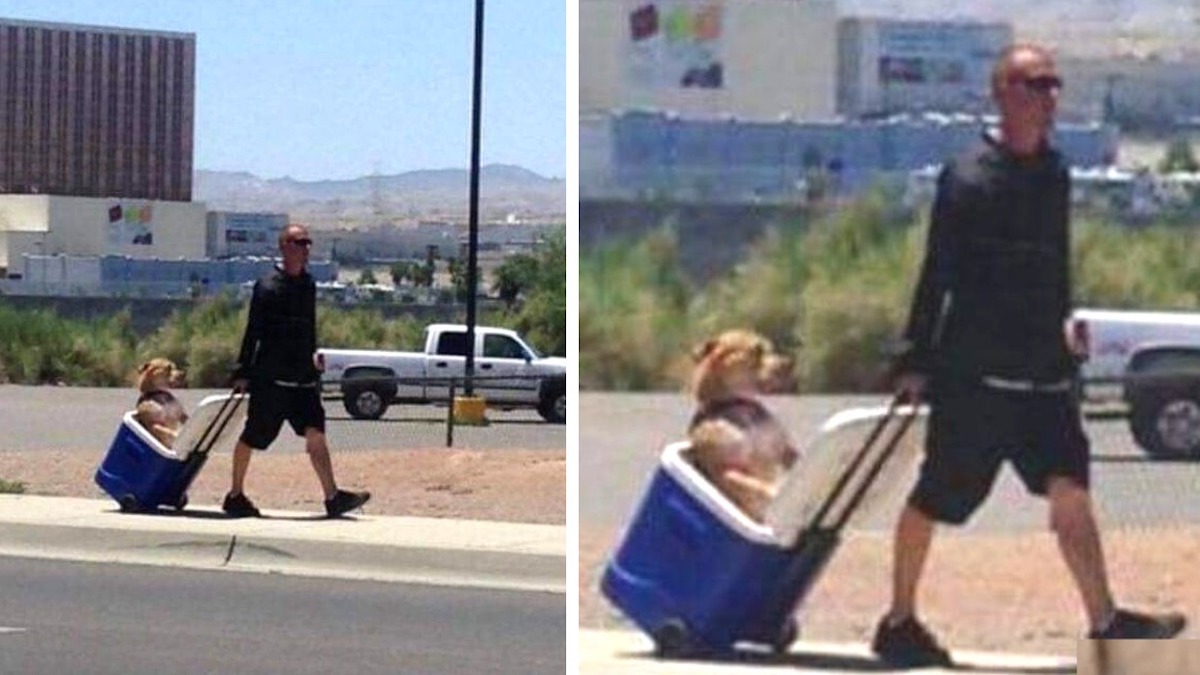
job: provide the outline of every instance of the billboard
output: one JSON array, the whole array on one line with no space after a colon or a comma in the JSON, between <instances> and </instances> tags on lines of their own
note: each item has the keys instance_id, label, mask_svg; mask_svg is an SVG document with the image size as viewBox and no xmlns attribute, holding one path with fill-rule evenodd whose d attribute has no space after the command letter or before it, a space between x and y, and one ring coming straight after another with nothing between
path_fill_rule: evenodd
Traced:
<instances>
[{"instance_id":1,"label":"billboard","mask_svg":"<svg viewBox=\"0 0 1200 675\"><path fill-rule=\"evenodd\" d=\"M134 204L118 202L109 206L107 210L107 241L110 246L121 246L132 245L149 246L154 244L153 221L153 205L149 203L142 203Z\"/></svg>"},{"instance_id":2,"label":"billboard","mask_svg":"<svg viewBox=\"0 0 1200 675\"><path fill-rule=\"evenodd\" d=\"M724 9L721 3L680 0L638 3L628 14L625 47L630 84L649 89L722 89L725 85L725 66L722 52Z\"/></svg>"},{"instance_id":3,"label":"billboard","mask_svg":"<svg viewBox=\"0 0 1200 675\"><path fill-rule=\"evenodd\" d=\"M955 24L907 23L894 22L881 25L879 40L878 77L880 83L916 85L964 85L978 87L986 82L991 65L1008 38L1004 28Z\"/></svg>"}]
</instances>

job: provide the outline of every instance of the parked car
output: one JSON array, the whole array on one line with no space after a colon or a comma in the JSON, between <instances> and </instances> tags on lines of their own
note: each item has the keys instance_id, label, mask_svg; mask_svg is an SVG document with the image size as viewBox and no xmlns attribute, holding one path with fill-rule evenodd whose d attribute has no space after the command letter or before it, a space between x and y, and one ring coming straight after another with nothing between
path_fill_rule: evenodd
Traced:
<instances>
[{"instance_id":1,"label":"parked car","mask_svg":"<svg viewBox=\"0 0 1200 675\"><path fill-rule=\"evenodd\" d=\"M1090 345L1089 357L1081 369L1085 401L1101 402L1118 400L1126 403L1130 428L1137 443L1152 456L1200 458L1200 313L1079 309L1073 314L1078 329L1086 335Z\"/></svg>"},{"instance_id":2,"label":"parked car","mask_svg":"<svg viewBox=\"0 0 1200 675\"><path fill-rule=\"evenodd\" d=\"M346 411L355 419L379 419L391 403L437 403L450 401L450 383L456 380L456 395L461 394L467 354L467 325L434 324L426 327L424 352L339 349L319 349L325 363L323 389L341 394ZM566 417L566 359L542 356L514 331L502 328L475 326L474 345L474 393L482 397L489 406L505 408L532 407L547 421L564 424Z\"/></svg>"}]
</instances>

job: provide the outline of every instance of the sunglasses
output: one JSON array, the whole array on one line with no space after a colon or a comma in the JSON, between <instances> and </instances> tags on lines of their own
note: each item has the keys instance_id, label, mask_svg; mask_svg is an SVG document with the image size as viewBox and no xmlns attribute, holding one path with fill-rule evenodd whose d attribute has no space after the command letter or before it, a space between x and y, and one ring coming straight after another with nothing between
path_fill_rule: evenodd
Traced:
<instances>
[{"instance_id":1,"label":"sunglasses","mask_svg":"<svg viewBox=\"0 0 1200 675\"><path fill-rule=\"evenodd\" d=\"M1041 75L1038 76L1018 78L1018 81L1031 91L1039 93L1048 93L1052 91L1061 91L1063 88L1063 81L1057 75Z\"/></svg>"},{"instance_id":2,"label":"sunglasses","mask_svg":"<svg viewBox=\"0 0 1200 675\"><path fill-rule=\"evenodd\" d=\"M313 240L309 238L299 238L297 239L288 239L287 242L294 245L305 247L311 247L313 244Z\"/></svg>"}]
</instances>

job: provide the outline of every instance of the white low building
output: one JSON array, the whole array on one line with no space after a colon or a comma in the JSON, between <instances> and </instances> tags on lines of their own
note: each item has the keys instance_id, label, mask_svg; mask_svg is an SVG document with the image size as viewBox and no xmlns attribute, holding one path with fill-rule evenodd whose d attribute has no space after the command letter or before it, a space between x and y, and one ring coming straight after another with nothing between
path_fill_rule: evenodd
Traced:
<instances>
[{"instance_id":1,"label":"white low building","mask_svg":"<svg viewBox=\"0 0 1200 675\"><path fill-rule=\"evenodd\" d=\"M20 268L23 255L66 255L88 257L125 256L136 259L200 259L206 256L206 206L200 202L180 202L119 198L98 198L49 195L0 195L0 267L7 277Z\"/></svg>"}]
</instances>

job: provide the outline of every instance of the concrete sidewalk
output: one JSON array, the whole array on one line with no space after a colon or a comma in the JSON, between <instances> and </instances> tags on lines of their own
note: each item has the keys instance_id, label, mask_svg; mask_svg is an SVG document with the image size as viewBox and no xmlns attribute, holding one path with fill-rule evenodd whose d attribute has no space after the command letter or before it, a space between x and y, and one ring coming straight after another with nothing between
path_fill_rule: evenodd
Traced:
<instances>
[{"instance_id":1,"label":"concrete sidewalk","mask_svg":"<svg viewBox=\"0 0 1200 675\"><path fill-rule=\"evenodd\" d=\"M1041 675L1075 674L1077 659L1051 656L1026 656L979 652L953 651L956 668L949 670L936 668L901 671L892 671L875 659L866 645L854 644L799 642L785 655L750 654L738 660L716 661L676 661L658 660L653 657L653 645L649 638L639 633L623 631L581 630L579 636L579 675L677 675L703 673L719 675L760 675L764 673L782 672L805 675L852 675L862 673L893 672L932 674L945 674L968 671L975 675L1007 675L1018 674Z\"/></svg>"},{"instance_id":2,"label":"concrete sidewalk","mask_svg":"<svg viewBox=\"0 0 1200 675\"><path fill-rule=\"evenodd\" d=\"M264 572L546 592L566 594L566 528L561 526L382 516L362 514L331 520L320 514L265 510L263 519L227 519L218 509L189 508L181 514L168 510L155 514L122 514L114 501L18 495L0 495L0 555Z\"/></svg>"}]
</instances>

